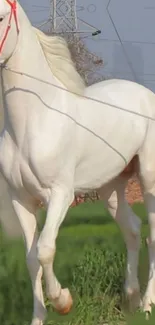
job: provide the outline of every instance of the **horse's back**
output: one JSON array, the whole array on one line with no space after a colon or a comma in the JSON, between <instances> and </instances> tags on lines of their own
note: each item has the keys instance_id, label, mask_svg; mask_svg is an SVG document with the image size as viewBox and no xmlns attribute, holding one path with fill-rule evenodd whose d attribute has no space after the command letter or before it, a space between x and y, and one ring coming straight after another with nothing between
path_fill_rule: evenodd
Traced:
<instances>
[{"instance_id":1,"label":"horse's back","mask_svg":"<svg viewBox=\"0 0 155 325\"><path fill-rule=\"evenodd\" d=\"M85 94L88 99L80 99L78 106L78 111L81 124L85 126L85 128L80 127L79 132L85 132L85 138L92 136L96 142L97 137L93 137L93 133L97 134L105 139L112 139L117 142L118 138L120 142L121 138L129 144L132 140L132 136L142 142L147 128L148 122L147 116L152 116L155 111L155 95L148 89L140 85L130 81L113 79L113 80L104 81L91 86L86 89Z\"/></svg>"}]
</instances>

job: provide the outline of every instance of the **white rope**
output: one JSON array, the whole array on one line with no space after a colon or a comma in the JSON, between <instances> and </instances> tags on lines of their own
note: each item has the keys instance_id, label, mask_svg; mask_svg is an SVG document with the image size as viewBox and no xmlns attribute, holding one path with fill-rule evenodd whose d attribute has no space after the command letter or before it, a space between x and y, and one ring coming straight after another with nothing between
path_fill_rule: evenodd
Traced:
<instances>
[{"instance_id":1,"label":"white rope","mask_svg":"<svg viewBox=\"0 0 155 325\"><path fill-rule=\"evenodd\" d=\"M114 108L121 110L128 113L148 119L155 121L155 118L148 116L147 115L136 112L134 112L128 109L125 109L122 107L102 101L98 99L93 98L88 96L82 95L77 95L76 92L71 91L65 88L54 84L50 82L46 81L42 79L31 75L20 71L17 71L8 67L6 66L8 65L3 65L2 68L4 68L9 71L16 74L25 76L32 79L36 80L45 84L50 85L54 87L62 90L73 94L86 99L93 101L97 103L102 104L113 107Z\"/></svg>"}]
</instances>

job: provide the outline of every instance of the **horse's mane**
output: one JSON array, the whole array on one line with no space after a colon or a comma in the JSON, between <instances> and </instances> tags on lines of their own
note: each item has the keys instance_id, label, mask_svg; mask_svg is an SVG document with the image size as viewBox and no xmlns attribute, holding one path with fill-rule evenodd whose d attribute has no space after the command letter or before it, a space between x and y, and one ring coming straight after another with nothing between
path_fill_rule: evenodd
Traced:
<instances>
[{"instance_id":1,"label":"horse's mane","mask_svg":"<svg viewBox=\"0 0 155 325\"><path fill-rule=\"evenodd\" d=\"M33 27L34 30L38 38L42 48L45 56L52 72L57 79L62 82L63 85L69 90L76 93L76 94L81 95L83 94L85 88L85 84L84 81L77 71L73 62L67 43L62 37L54 36L50 36L45 34L41 31L38 29Z\"/></svg>"}]
</instances>

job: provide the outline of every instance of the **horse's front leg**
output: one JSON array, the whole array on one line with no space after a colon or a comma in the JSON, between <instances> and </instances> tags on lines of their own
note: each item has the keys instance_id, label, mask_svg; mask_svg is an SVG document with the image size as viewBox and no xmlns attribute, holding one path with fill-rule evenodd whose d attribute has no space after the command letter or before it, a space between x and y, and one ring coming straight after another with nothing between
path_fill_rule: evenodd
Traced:
<instances>
[{"instance_id":1,"label":"horse's front leg","mask_svg":"<svg viewBox=\"0 0 155 325\"><path fill-rule=\"evenodd\" d=\"M46 313L43 296L41 279L42 277L42 268L39 263L37 257L37 244L38 238L36 221L35 214L35 206L29 203L23 204L13 197L12 201L14 209L19 219L22 229L25 241L26 246L27 260L27 264L30 276L32 282L34 301L33 319L31 325L43 325L43 323Z\"/></svg>"},{"instance_id":2,"label":"horse's front leg","mask_svg":"<svg viewBox=\"0 0 155 325\"><path fill-rule=\"evenodd\" d=\"M72 306L72 298L68 289L62 289L61 286L56 277L53 270L53 266L54 258L56 250L56 243L55 243L59 228L74 197L72 190L65 189L61 187L52 188L51 197L47 211L47 215L45 224L39 239L37 247L38 251L38 258L43 268L46 284L46 292L49 299L51 300L52 304L57 311L62 314L65 314L69 312Z\"/></svg>"}]
</instances>

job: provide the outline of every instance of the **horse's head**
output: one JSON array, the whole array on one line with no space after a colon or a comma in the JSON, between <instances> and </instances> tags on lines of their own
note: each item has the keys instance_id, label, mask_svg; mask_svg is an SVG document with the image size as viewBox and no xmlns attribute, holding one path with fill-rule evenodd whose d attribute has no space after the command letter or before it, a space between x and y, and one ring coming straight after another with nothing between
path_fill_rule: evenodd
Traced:
<instances>
[{"instance_id":1,"label":"horse's head","mask_svg":"<svg viewBox=\"0 0 155 325\"><path fill-rule=\"evenodd\" d=\"M19 30L17 12L17 1L15 0L0 0L0 64L4 63L13 53L16 47L17 42L18 38Z\"/></svg>"}]
</instances>

